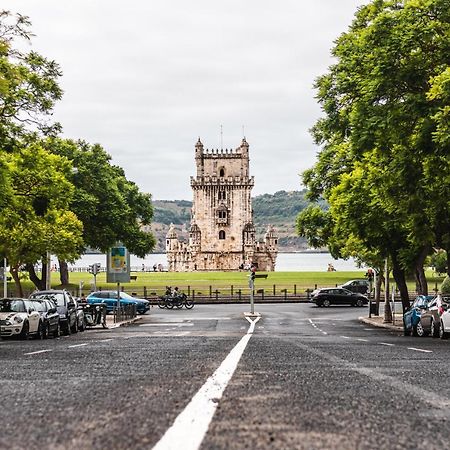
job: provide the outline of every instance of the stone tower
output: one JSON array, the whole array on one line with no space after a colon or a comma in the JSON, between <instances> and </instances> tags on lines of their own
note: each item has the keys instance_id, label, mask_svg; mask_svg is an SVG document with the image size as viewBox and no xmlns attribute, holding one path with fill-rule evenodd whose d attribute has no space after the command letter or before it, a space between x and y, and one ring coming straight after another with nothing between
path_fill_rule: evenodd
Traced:
<instances>
[{"instance_id":1,"label":"stone tower","mask_svg":"<svg viewBox=\"0 0 450 450\"><path fill-rule=\"evenodd\" d=\"M172 226L166 238L166 252L170 271L211 270L237 270L245 264L256 264L259 270L274 271L277 253L277 236L272 226L268 228L264 242L256 242L251 201L251 191L254 185L254 178L249 176L249 146L245 138L236 150L205 150L199 138L195 146L196 176L191 178L191 185L193 192L193 203L188 243L180 242Z\"/></svg>"}]
</instances>

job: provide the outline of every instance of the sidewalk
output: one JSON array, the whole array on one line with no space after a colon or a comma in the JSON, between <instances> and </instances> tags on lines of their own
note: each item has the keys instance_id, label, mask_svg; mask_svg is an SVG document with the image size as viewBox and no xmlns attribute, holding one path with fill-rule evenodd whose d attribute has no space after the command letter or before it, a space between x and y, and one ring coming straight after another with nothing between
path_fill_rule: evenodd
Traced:
<instances>
[{"instance_id":1,"label":"sidewalk","mask_svg":"<svg viewBox=\"0 0 450 450\"><path fill-rule=\"evenodd\" d=\"M114 315L112 314L108 314L107 313L106 318L107 329L112 329L117 328L122 326L126 326L133 323L138 321L141 320L141 316L137 316L131 319L125 320L120 322L114 323Z\"/></svg>"},{"instance_id":2,"label":"sidewalk","mask_svg":"<svg viewBox=\"0 0 450 450\"><path fill-rule=\"evenodd\" d=\"M396 315L395 319L395 323L384 323L384 314L379 316L372 315L372 317L359 317L359 320L364 323L377 327L385 328L393 331L397 331L403 333L403 326L401 317Z\"/></svg>"}]
</instances>

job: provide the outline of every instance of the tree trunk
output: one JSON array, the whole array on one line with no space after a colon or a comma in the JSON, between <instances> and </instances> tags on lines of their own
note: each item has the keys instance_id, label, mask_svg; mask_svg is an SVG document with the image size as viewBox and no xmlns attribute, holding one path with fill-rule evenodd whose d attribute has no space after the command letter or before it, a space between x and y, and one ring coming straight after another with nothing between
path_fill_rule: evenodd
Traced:
<instances>
[{"instance_id":1,"label":"tree trunk","mask_svg":"<svg viewBox=\"0 0 450 450\"><path fill-rule=\"evenodd\" d=\"M428 295L428 283L425 275L424 264L425 260L428 255L429 251L429 246L423 248L417 259L415 263L415 268L414 272L416 283L416 290L419 295Z\"/></svg>"},{"instance_id":2,"label":"tree trunk","mask_svg":"<svg viewBox=\"0 0 450 450\"><path fill-rule=\"evenodd\" d=\"M40 279L37 275L33 264L26 264L26 268L29 273L30 279L39 291L40 290L45 290L46 286L46 270L47 264L45 264L43 259L42 264L42 279Z\"/></svg>"},{"instance_id":3,"label":"tree trunk","mask_svg":"<svg viewBox=\"0 0 450 450\"><path fill-rule=\"evenodd\" d=\"M11 275L14 280L16 287L16 295L23 298L23 290L20 279L19 273L19 269L20 265L15 265L17 266L12 266L10 267L10 271Z\"/></svg>"},{"instance_id":4,"label":"tree trunk","mask_svg":"<svg viewBox=\"0 0 450 450\"><path fill-rule=\"evenodd\" d=\"M69 274L68 265L66 261L64 260L59 260L60 280L62 285L65 286L69 284Z\"/></svg>"},{"instance_id":5,"label":"tree trunk","mask_svg":"<svg viewBox=\"0 0 450 450\"><path fill-rule=\"evenodd\" d=\"M447 276L450 276L450 247L446 249L447 263Z\"/></svg>"},{"instance_id":6,"label":"tree trunk","mask_svg":"<svg viewBox=\"0 0 450 450\"><path fill-rule=\"evenodd\" d=\"M397 286L399 290L402 303L403 313L410 307L410 303L408 291L406 281L405 272L401 267L395 255L391 255L392 259L393 268L393 276L396 282Z\"/></svg>"}]
</instances>

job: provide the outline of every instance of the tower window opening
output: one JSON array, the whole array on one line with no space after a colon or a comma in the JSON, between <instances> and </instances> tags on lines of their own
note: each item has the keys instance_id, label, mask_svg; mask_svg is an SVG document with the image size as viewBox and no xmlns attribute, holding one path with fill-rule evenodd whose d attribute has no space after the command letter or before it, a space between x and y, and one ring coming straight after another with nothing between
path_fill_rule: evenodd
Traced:
<instances>
[{"instance_id":1,"label":"tower window opening","mask_svg":"<svg viewBox=\"0 0 450 450\"><path fill-rule=\"evenodd\" d=\"M225 238L225 232L226 231L223 230L219 231L219 238L220 240L224 240Z\"/></svg>"},{"instance_id":2,"label":"tower window opening","mask_svg":"<svg viewBox=\"0 0 450 450\"><path fill-rule=\"evenodd\" d=\"M219 174L220 177L224 177L225 176L225 172L224 168L221 168Z\"/></svg>"},{"instance_id":3,"label":"tower window opening","mask_svg":"<svg viewBox=\"0 0 450 450\"><path fill-rule=\"evenodd\" d=\"M221 200L226 200L226 192L222 190L218 192L218 199Z\"/></svg>"},{"instance_id":4,"label":"tower window opening","mask_svg":"<svg viewBox=\"0 0 450 450\"><path fill-rule=\"evenodd\" d=\"M218 213L218 217L221 219L226 219L227 215L227 211L224 210L220 210Z\"/></svg>"}]
</instances>

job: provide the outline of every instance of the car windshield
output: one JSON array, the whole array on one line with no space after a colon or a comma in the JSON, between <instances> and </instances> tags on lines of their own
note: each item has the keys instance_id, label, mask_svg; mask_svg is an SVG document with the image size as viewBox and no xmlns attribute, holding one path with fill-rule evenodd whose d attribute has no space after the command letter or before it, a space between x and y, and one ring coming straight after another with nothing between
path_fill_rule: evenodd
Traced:
<instances>
[{"instance_id":1,"label":"car windshield","mask_svg":"<svg viewBox=\"0 0 450 450\"><path fill-rule=\"evenodd\" d=\"M46 306L44 302L36 301L34 304L36 311L41 312L45 312L46 310Z\"/></svg>"},{"instance_id":2,"label":"car windshield","mask_svg":"<svg viewBox=\"0 0 450 450\"><path fill-rule=\"evenodd\" d=\"M38 299L44 299L51 300L58 306L65 306L65 301L64 294L62 293L41 293L43 294L36 293L38 294L34 294L29 298Z\"/></svg>"},{"instance_id":3,"label":"car windshield","mask_svg":"<svg viewBox=\"0 0 450 450\"><path fill-rule=\"evenodd\" d=\"M8 313L11 312L26 312L25 305L23 301L24 300L3 300L1 301L0 302L0 312Z\"/></svg>"},{"instance_id":4,"label":"car windshield","mask_svg":"<svg viewBox=\"0 0 450 450\"><path fill-rule=\"evenodd\" d=\"M130 295L124 292L121 292L121 299L133 299L134 301L134 298Z\"/></svg>"}]
</instances>

